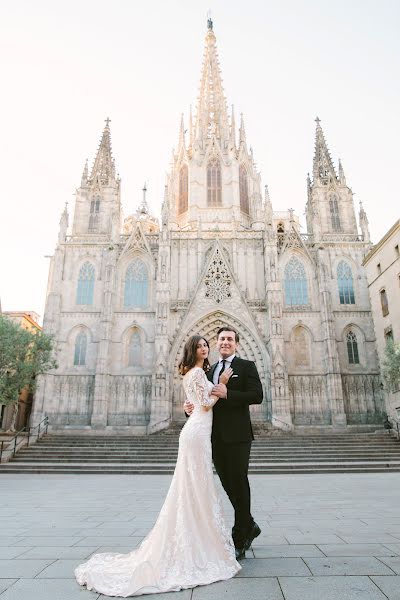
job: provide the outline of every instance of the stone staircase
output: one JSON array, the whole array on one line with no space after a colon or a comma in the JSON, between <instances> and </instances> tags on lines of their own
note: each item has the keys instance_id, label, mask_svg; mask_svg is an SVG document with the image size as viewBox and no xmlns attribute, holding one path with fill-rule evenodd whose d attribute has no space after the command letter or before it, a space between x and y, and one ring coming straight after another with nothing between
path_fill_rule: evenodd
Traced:
<instances>
[{"instance_id":1,"label":"stone staircase","mask_svg":"<svg viewBox=\"0 0 400 600\"><path fill-rule=\"evenodd\" d=\"M12 460L0 465L0 474L4 473L113 474L173 474L178 448L178 430L143 437L49 434L33 445L21 449ZM330 433L315 435L298 435L288 434L272 435L267 432L258 434L252 446L250 465L250 474L327 473L400 471L400 442L383 430L372 433Z\"/></svg>"}]
</instances>

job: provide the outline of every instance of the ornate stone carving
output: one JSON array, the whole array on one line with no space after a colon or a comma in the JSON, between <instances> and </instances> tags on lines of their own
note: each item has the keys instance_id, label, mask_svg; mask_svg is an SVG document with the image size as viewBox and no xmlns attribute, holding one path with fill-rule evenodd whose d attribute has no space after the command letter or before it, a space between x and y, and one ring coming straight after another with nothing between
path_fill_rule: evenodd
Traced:
<instances>
[{"instance_id":1,"label":"ornate stone carving","mask_svg":"<svg viewBox=\"0 0 400 600\"><path fill-rule=\"evenodd\" d=\"M221 254L218 247L210 264L205 278L206 290L205 297L213 300L218 304L224 300L231 298L231 278L224 259Z\"/></svg>"}]
</instances>

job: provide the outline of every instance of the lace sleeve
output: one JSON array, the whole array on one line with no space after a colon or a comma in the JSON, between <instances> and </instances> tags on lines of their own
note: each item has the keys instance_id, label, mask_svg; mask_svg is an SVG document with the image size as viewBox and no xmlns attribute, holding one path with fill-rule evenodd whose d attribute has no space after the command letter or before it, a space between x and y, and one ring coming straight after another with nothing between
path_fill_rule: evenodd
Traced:
<instances>
[{"instance_id":1,"label":"lace sleeve","mask_svg":"<svg viewBox=\"0 0 400 600\"><path fill-rule=\"evenodd\" d=\"M193 380L194 388L197 400L202 406L209 407L213 406L214 402L212 398L210 397L209 392L208 380L207 379L205 373L202 369L198 368L195 372L193 376Z\"/></svg>"}]
</instances>

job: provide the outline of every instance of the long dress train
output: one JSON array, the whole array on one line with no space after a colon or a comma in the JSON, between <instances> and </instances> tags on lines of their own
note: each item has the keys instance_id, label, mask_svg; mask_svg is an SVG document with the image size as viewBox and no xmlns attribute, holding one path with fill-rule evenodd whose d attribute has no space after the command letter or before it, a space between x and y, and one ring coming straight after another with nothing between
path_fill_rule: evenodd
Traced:
<instances>
[{"instance_id":1,"label":"long dress train","mask_svg":"<svg viewBox=\"0 0 400 600\"><path fill-rule=\"evenodd\" d=\"M212 385L207 379L203 369L195 367L184 376L183 383L186 396L196 407L180 433L178 457L172 481L163 506L153 528L138 548L127 554L113 553L96 554L75 569L75 575L78 583L105 595L125 597L180 590L232 578L241 568L235 557L235 551L231 535L225 524L220 497L214 482L211 445L212 409L205 410L213 404L209 395Z\"/></svg>"}]
</instances>

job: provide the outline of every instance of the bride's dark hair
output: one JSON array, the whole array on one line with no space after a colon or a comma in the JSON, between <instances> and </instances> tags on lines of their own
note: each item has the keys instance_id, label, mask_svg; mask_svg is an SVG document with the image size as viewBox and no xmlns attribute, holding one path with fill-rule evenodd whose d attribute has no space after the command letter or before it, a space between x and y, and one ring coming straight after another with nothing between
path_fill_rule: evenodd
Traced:
<instances>
[{"instance_id":1,"label":"bride's dark hair","mask_svg":"<svg viewBox=\"0 0 400 600\"><path fill-rule=\"evenodd\" d=\"M202 336L198 335L194 335L189 338L185 344L183 352L183 357L181 361L178 366L179 372L181 375L185 375L189 370L195 366L197 360L196 355L199 342L203 339L206 343L209 350L210 349L209 342ZM210 364L207 357L203 364L203 369L206 373L210 368Z\"/></svg>"}]
</instances>

